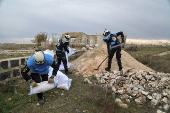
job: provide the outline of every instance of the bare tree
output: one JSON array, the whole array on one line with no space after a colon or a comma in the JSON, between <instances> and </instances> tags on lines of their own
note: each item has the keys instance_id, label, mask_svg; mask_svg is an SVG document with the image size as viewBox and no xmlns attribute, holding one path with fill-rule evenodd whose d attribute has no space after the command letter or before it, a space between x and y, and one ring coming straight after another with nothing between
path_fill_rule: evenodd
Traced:
<instances>
[{"instance_id":1,"label":"bare tree","mask_svg":"<svg viewBox=\"0 0 170 113\"><path fill-rule=\"evenodd\" d=\"M36 36L35 36L33 40L31 40L32 43L36 43L38 45L36 46L41 46L41 42L48 40L47 39L47 33L43 32L38 33Z\"/></svg>"}]
</instances>

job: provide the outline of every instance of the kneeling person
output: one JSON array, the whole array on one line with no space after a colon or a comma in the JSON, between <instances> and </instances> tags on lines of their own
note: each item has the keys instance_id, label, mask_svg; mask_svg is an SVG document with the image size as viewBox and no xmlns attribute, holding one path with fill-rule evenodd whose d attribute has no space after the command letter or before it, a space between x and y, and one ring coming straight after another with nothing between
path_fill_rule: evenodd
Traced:
<instances>
[{"instance_id":1,"label":"kneeling person","mask_svg":"<svg viewBox=\"0 0 170 113\"><path fill-rule=\"evenodd\" d=\"M34 55L29 57L24 68L21 71L21 73L24 79L28 82L29 82L32 87L34 87L38 85L35 83L39 83L43 81L48 81L49 66L53 67L52 77L56 76L57 72L54 59L53 59L51 55L47 54L44 54L43 51L36 51ZM43 94L44 93L37 93L38 100L39 104L43 104L44 103ZM30 70L31 74L29 77L28 73Z\"/></svg>"}]
</instances>

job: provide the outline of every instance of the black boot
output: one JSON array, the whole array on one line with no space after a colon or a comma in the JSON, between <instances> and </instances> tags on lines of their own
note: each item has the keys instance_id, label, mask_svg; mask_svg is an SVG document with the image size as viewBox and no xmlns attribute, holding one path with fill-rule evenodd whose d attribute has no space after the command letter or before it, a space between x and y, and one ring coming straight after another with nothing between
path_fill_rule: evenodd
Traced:
<instances>
[{"instance_id":1,"label":"black boot","mask_svg":"<svg viewBox=\"0 0 170 113\"><path fill-rule=\"evenodd\" d=\"M106 67L105 69L106 71L110 71L110 68Z\"/></svg>"},{"instance_id":2,"label":"black boot","mask_svg":"<svg viewBox=\"0 0 170 113\"><path fill-rule=\"evenodd\" d=\"M40 104L44 104L44 99L42 98L43 99L38 99L38 103Z\"/></svg>"}]
</instances>

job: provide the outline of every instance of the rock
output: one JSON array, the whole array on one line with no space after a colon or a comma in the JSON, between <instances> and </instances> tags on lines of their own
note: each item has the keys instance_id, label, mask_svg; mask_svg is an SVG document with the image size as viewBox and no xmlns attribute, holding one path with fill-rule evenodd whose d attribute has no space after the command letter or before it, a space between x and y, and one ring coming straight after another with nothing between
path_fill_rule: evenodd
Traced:
<instances>
[{"instance_id":1,"label":"rock","mask_svg":"<svg viewBox=\"0 0 170 113\"><path fill-rule=\"evenodd\" d=\"M140 80L142 80L142 76L141 75L137 75L139 76L135 76Z\"/></svg>"},{"instance_id":2,"label":"rock","mask_svg":"<svg viewBox=\"0 0 170 113\"><path fill-rule=\"evenodd\" d=\"M133 91L138 91L138 89L139 88L135 87L134 86Z\"/></svg>"},{"instance_id":3,"label":"rock","mask_svg":"<svg viewBox=\"0 0 170 113\"><path fill-rule=\"evenodd\" d=\"M168 94L163 92L162 94L163 96L167 96Z\"/></svg>"},{"instance_id":4,"label":"rock","mask_svg":"<svg viewBox=\"0 0 170 113\"><path fill-rule=\"evenodd\" d=\"M147 96L149 93L144 91L142 91L142 94Z\"/></svg>"},{"instance_id":5,"label":"rock","mask_svg":"<svg viewBox=\"0 0 170 113\"><path fill-rule=\"evenodd\" d=\"M84 47L83 46L82 51L86 51L88 50Z\"/></svg>"},{"instance_id":6,"label":"rock","mask_svg":"<svg viewBox=\"0 0 170 113\"><path fill-rule=\"evenodd\" d=\"M166 113L162 111L158 109L156 113Z\"/></svg>"},{"instance_id":7,"label":"rock","mask_svg":"<svg viewBox=\"0 0 170 113\"><path fill-rule=\"evenodd\" d=\"M112 90L112 91L116 92L116 89L113 85Z\"/></svg>"},{"instance_id":8,"label":"rock","mask_svg":"<svg viewBox=\"0 0 170 113\"><path fill-rule=\"evenodd\" d=\"M115 103L119 104L123 104L124 103L120 100L122 99L116 98L115 101Z\"/></svg>"},{"instance_id":9,"label":"rock","mask_svg":"<svg viewBox=\"0 0 170 113\"><path fill-rule=\"evenodd\" d=\"M141 101L139 98L137 98L133 101L137 102L135 103L138 104L138 105L143 103Z\"/></svg>"},{"instance_id":10,"label":"rock","mask_svg":"<svg viewBox=\"0 0 170 113\"><path fill-rule=\"evenodd\" d=\"M102 83L103 88L110 88L113 92L112 94L120 96L115 100L115 104L116 103L122 107L127 108L128 106L122 102L123 101L118 98L120 98L124 100L129 103L134 100L137 105L141 105L146 102L147 98L150 100L152 106L155 107L160 107L160 105L165 105L158 109L169 109L170 95L170 89L166 88L168 87L166 83L170 84L166 81L170 80L167 77L167 75L162 73L158 73L147 71L143 71L132 70L125 74L128 76L124 77L120 76L119 75L120 72L116 70L113 71L100 73L99 74L95 74L96 77L99 82ZM158 110L156 110L159 112L162 112ZM157 106L158 104L159 102L159 106ZM123 71L126 72L126 70ZM156 92L160 91L159 92L159 93ZM161 91L162 89L162 93Z\"/></svg>"},{"instance_id":11,"label":"rock","mask_svg":"<svg viewBox=\"0 0 170 113\"><path fill-rule=\"evenodd\" d=\"M163 108L166 112L168 110L170 106L167 104L166 103L163 107Z\"/></svg>"},{"instance_id":12,"label":"rock","mask_svg":"<svg viewBox=\"0 0 170 113\"><path fill-rule=\"evenodd\" d=\"M151 100L153 99L152 96L148 95L147 98Z\"/></svg>"},{"instance_id":13,"label":"rock","mask_svg":"<svg viewBox=\"0 0 170 113\"><path fill-rule=\"evenodd\" d=\"M87 78L86 78L83 80L89 84L92 84L92 82Z\"/></svg>"},{"instance_id":14,"label":"rock","mask_svg":"<svg viewBox=\"0 0 170 113\"><path fill-rule=\"evenodd\" d=\"M157 93L153 93L152 96L154 99L159 100L162 98L162 95Z\"/></svg>"},{"instance_id":15,"label":"rock","mask_svg":"<svg viewBox=\"0 0 170 113\"><path fill-rule=\"evenodd\" d=\"M167 104L168 102L168 100L165 96L162 100L163 102Z\"/></svg>"},{"instance_id":16,"label":"rock","mask_svg":"<svg viewBox=\"0 0 170 113\"><path fill-rule=\"evenodd\" d=\"M126 102L130 103L130 99L126 99Z\"/></svg>"},{"instance_id":17,"label":"rock","mask_svg":"<svg viewBox=\"0 0 170 113\"><path fill-rule=\"evenodd\" d=\"M142 80L140 82L141 86L143 84L145 84L145 82L146 81Z\"/></svg>"},{"instance_id":18,"label":"rock","mask_svg":"<svg viewBox=\"0 0 170 113\"><path fill-rule=\"evenodd\" d=\"M136 96L138 94L134 93L131 93L131 96Z\"/></svg>"},{"instance_id":19,"label":"rock","mask_svg":"<svg viewBox=\"0 0 170 113\"><path fill-rule=\"evenodd\" d=\"M146 102L146 97L144 96L143 96L139 97L139 98L142 103Z\"/></svg>"},{"instance_id":20,"label":"rock","mask_svg":"<svg viewBox=\"0 0 170 113\"><path fill-rule=\"evenodd\" d=\"M158 100L154 99L151 100L151 105L157 105L158 104Z\"/></svg>"},{"instance_id":21,"label":"rock","mask_svg":"<svg viewBox=\"0 0 170 113\"><path fill-rule=\"evenodd\" d=\"M120 107L124 108L128 108L128 105L126 104L119 104Z\"/></svg>"},{"instance_id":22,"label":"rock","mask_svg":"<svg viewBox=\"0 0 170 113\"><path fill-rule=\"evenodd\" d=\"M102 76L101 72L100 74L95 74L96 79L97 78L101 78Z\"/></svg>"},{"instance_id":23,"label":"rock","mask_svg":"<svg viewBox=\"0 0 170 113\"><path fill-rule=\"evenodd\" d=\"M100 81L101 84L104 84L105 82L104 78L103 80L102 78Z\"/></svg>"},{"instance_id":24,"label":"rock","mask_svg":"<svg viewBox=\"0 0 170 113\"><path fill-rule=\"evenodd\" d=\"M148 75L145 76L145 77L147 81L151 80L152 77Z\"/></svg>"},{"instance_id":25,"label":"rock","mask_svg":"<svg viewBox=\"0 0 170 113\"><path fill-rule=\"evenodd\" d=\"M122 99L128 99L129 97L129 95L125 94L123 96L122 94Z\"/></svg>"},{"instance_id":26,"label":"rock","mask_svg":"<svg viewBox=\"0 0 170 113\"><path fill-rule=\"evenodd\" d=\"M122 94L123 94L124 90L118 90L117 93Z\"/></svg>"}]
</instances>

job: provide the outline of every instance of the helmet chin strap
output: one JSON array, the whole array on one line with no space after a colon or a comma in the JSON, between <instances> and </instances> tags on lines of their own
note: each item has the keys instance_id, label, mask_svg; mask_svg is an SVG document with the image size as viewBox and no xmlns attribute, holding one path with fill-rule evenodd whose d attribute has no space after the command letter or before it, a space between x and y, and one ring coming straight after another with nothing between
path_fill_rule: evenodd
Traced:
<instances>
[{"instance_id":1,"label":"helmet chin strap","mask_svg":"<svg viewBox=\"0 0 170 113\"><path fill-rule=\"evenodd\" d=\"M65 40L69 41L70 40L64 37Z\"/></svg>"}]
</instances>

